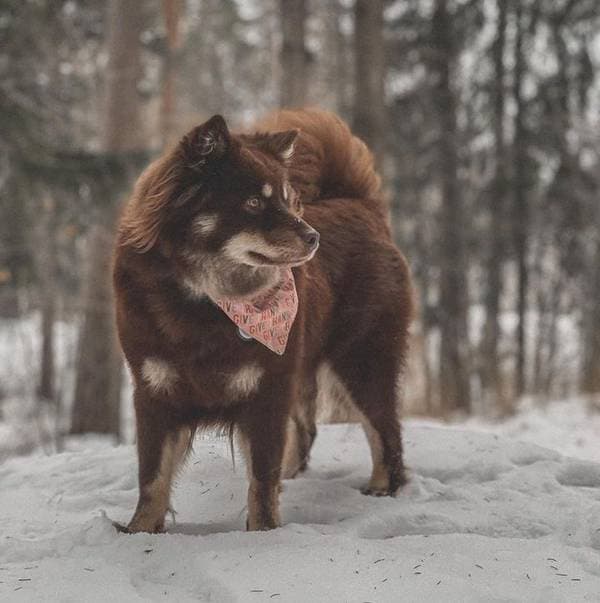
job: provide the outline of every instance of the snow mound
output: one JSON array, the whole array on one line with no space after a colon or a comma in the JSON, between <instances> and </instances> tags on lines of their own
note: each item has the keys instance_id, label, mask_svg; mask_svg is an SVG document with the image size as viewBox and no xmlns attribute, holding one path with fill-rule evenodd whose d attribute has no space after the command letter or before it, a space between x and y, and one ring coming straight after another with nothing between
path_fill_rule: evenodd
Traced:
<instances>
[{"instance_id":1,"label":"snow mound","mask_svg":"<svg viewBox=\"0 0 600 603\"><path fill-rule=\"evenodd\" d=\"M600 601L600 464L568 458L533 444L511 441L494 434L428 427L407 420L403 437L412 481L396 498L370 498L359 493L370 471L369 451L359 426L321 426L309 470L298 479L286 482L282 498L283 528L271 532L245 533L246 474L239 458L234 473L225 441L200 438L174 492L173 503L178 513L165 535L124 535L115 533L110 520L128 521L137 496L134 447L94 448L47 457L13 458L0 467L0 600L5 601L218 601L354 601L358 602L415 601Z\"/></svg>"},{"instance_id":2,"label":"snow mound","mask_svg":"<svg viewBox=\"0 0 600 603\"><path fill-rule=\"evenodd\" d=\"M600 402L593 399L572 398L544 403L531 399L525 400L517 410L515 415L499 422L494 422L478 417L471 417L459 424L459 428L463 428L492 432L554 449L558 449L565 455L600 462Z\"/></svg>"}]
</instances>

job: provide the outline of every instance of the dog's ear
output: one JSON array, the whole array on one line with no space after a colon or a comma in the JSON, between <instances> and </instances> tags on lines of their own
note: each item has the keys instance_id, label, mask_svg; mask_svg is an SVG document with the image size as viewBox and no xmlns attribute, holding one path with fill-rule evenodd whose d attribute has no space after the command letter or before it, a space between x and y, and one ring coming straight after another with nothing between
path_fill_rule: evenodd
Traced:
<instances>
[{"instance_id":1,"label":"dog's ear","mask_svg":"<svg viewBox=\"0 0 600 603\"><path fill-rule=\"evenodd\" d=\"M267 139L265 141L265 146L268 151L284 162L288 162L292 158L294 151L294 145L299 134L299 129L293 129L269 134Z\"/></svg>"},{"instance_id":2,"label":"dog's ear","mask_svg":"<svg viewBox=\"0 0 600 603\"><path fill-rule=\"evenodd\" d=\"M215 115L203 124L190 131L181 141L179 146L186 166L197 171L202 171L205 166L212 162L223 158L229 150L231 143L231 137L226 123L224 119L221 115Z\"/></svg>"}]
</instances>

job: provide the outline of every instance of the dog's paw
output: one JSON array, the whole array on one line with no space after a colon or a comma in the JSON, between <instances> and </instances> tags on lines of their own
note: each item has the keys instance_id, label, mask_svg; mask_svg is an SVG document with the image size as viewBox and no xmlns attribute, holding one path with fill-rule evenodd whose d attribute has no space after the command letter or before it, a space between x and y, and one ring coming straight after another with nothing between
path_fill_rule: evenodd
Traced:
<instances>
[{"instance_id":1,"label":"dog's paw","mask_svg":"<svg viewBox=\"0 0 600 603\"><path fill-rule=\"evenodd\" d=\"M246 531L267 531L275 529L281 527L281 522L276 520L266 521L251 521L247 517L246 524Z\"/></svg>"},{"instance_id":2,"label":"dog's paw","mask_svg":"<svg viewBox=\"0 0 600 603\"><path fill-rule=\"evenodd\" d=\"M367 486L360 489L363 495L379 497L390 496L394 496L396 492L392 491L388 488L380 488Z\"/></svg>"},{"instance_id":3,"label":"dog's paw","mask_svg":"<svg viewBox=\"0 0 600 603\"><path fill-rule=\"evenodd\" d=\"M127 526L125 526L115 521L112 521L112 524L115 529L119 533L131 534L132 533Z\"/></svg>"},{"instance_id":4,"label":"dog's paw","mask_svg":"<svg viewBox=\"0 0 600 603\"><path fill-rule=\"evenodd\" d=\"M382 497L386 496L395 497L404 486L408 483L406 479L402 478L403 479L393 480L391 484L375 484L371 483L360 489L361 493L365 495L378 497Z\"/></svg>"},{"instance_id":5,"label":"dog's paw","mask_svg":"<svg viewBox=\"0 0 600 603\"><path fill-rule=\"evenodd\" d=\"M144 533L157 534L165 533L164 523L157 524L152 527L143 526L132 522L126 526L119 523L113 520L112 525L119 533L128 534Z\"/></svg>"}]
</instances>

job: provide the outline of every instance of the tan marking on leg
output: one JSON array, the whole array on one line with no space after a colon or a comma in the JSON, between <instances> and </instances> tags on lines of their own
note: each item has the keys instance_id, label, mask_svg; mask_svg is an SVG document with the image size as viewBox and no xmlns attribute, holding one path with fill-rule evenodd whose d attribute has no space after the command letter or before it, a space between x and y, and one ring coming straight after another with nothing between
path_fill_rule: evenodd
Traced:
<instances>
[{"instance_id":1,"label":"tan marking on leg","mask_svg":"<svg viewBox=\"0 0 600 603\"><path fill-rule=\"evenodd\" d=\"M238 430L235 435L237 444L244 458L246 467L246 474L249 482L252 478L252 465L251 456L250 445L247 439L242 432Z\"/></svg>"},{"instance_id":2,"label":"tan marking on leg","mask_svg":"<svg viewBox=\"0 0 600 603\"><path fill-rule=\"evenodd\" d=\"M304 459L300 457L300 453L298 435L298 431L294 421L291 417L288 420L286 428L286 438L282 466L282 479L290 479L296 476L301 466Z\"/></svg>"},{"instance_id":3,"label":"tan marking on leg","mask_svg":"<svg viewBox=\"0 0 600 603\"><path fill-rule=\"evenodd\" d=\"M183 428L175 435L168 435L162 449L160 467L157 477L151 482L145 485L140 493L140 498L134 515L127 529L132 532L160 532L164 530L164 519L169 507L172 481L185 457L190 445L190 432L189 428Z\"/></svg>"},{"instance_id":4,"label":"tan marking on leg","mask_svg":"<svg viewBox=\"0 0 600 603\"><path fill-rule=\"evenodd\" d=\"M368 419L353 402L352 397L344 384L329 364L325 362L320 365L317 374L319 405L323 409L323 399L335 400L339 404L345 404L352 403L352 409L361 422L370 447L372 462L372 472L369 484L364 490L365 493L380 495L389 494L389 470L384 463L383 452L383 446L380 435L373 427Z\"/></svg>"},{"instance_id":5,"label":"tan marking on leg","mask_svg":"<svg viewBox=\"0 0 600 603\"><path fill-rule=\"evenodd\" d=\"M279 495L281 488L281 482L274 482L267 486L254 478L253 472L250 441L239 430L236 434L236 441L246 461L246 470L249 483L247 503L248 510L247 521L247 529L251 531L266 530L280 526L279 504Z\"/></svg>"},{"instance_id":6,"label":"tan marking on leg","mask_svg":"<svg viewBox=\"0 0 600 603\"><path fill-rule=\"evenodd\" d=\"M251 531L266 530L275 528L281 525L278 502L279 490L279 485L275 483L266 486L253 478L250 481L248 492L248 508L247 529Z\"/></svg>"},{"instance_id":7,"label":"tan marking on leg","mask_svg":"<svg viewBox=\"0 0 600 603\"><path fill-rule=\"evenodd\" d=\"M336 422L345 422L356 421L358 411L354 412L356 407L351 395L344 384L328 362L322 362L318 368L316 377L317 383L317 407L319 410L319 420L323 422L328 422L332 419Z\"/></svg>"},{"instance_id":8,"label":"tan marking on leg","mask_svg":"<svg viewBox=\"0 0 600 603\"><path fill-rule=\"evenodd\" d=\"M361 420L371 451L372 463L373 464L371 478L366 491L372 494L387 494L389 490L389 472L384 462L383 451L383 447L380 435L372 426L368 419L363 416Z\"/></svg>"}]
</instances>

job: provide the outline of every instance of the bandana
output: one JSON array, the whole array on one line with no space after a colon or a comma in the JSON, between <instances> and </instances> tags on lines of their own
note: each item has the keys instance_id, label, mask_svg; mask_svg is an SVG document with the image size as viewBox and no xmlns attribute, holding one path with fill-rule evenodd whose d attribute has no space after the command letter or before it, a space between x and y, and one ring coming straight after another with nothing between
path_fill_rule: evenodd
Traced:
<instances>
[{"instance_id":1,"label":"bandana","mask_svg":"<svg viewBox=\"0 0 600 603\"><path fill-rule=\"evenodd\" d=\"M294 278L290 267L281 270L281 279L275 287L250 300L233 300L226 298L215 300L217 305L232 321L238 328L240 335L243 339L254 339L281 356L285 351L290 331L297 313L298 301Z\"/></svg>"}]
</instances>

